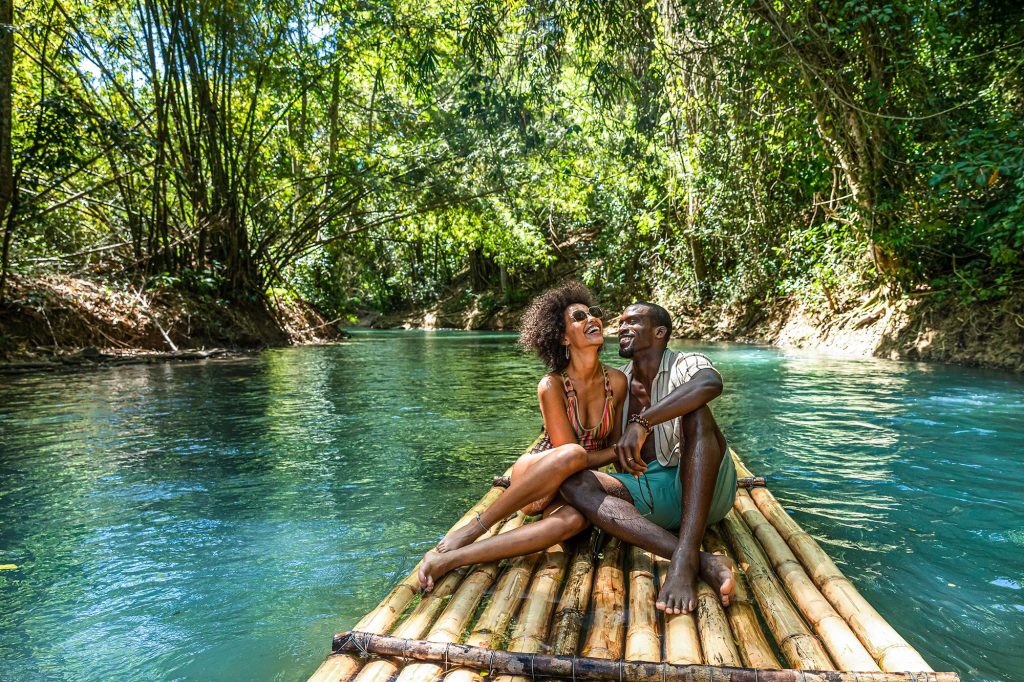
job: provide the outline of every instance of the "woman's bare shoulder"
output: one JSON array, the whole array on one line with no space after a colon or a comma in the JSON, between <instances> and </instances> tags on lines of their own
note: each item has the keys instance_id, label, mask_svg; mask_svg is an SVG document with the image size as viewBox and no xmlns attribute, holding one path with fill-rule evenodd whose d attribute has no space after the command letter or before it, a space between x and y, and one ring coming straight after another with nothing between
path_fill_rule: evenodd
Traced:
<instances>
[{"instance_id":1,"label":"woman's bare shoulder","mask_svg":"<svg viewBox=\"0 0 1024 682\"><path fill-rule=\"evenodd\" d=\"M561 390L562 384L561 377L557 374L552 372L544 375L540 380L537 387L538 395L543 395L551 391L557 390Z\"/></svg>"}]
</instances>

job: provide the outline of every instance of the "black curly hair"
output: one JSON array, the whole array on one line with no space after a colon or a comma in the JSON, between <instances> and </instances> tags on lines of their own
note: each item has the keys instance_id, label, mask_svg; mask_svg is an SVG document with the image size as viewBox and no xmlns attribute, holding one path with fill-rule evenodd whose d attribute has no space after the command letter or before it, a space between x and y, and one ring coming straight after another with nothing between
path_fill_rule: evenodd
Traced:
<instances>
[{"instance_id":1,"label":"black curly hair","mask_svg":"<svg viewBox=\"0 0 1024 682\"><path fill-rule=\"evenodd\" d=\"M571 304L581 304L587 307L594 306L593 296L585 285L575 280L568 280L538 295L528 306L521 319L519 344L534 352L545 364L550 371L559 372L565 369L569 363L562 340L566 330L564 312Z\"/></svg>"}]
</instances>

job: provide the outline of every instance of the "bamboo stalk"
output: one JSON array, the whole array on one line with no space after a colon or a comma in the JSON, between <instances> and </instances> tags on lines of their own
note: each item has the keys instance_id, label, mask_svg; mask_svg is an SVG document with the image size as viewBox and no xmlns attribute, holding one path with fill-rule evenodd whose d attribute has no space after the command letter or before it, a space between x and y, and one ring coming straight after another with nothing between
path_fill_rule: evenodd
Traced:
<instances>
[{"instance_id":1,"label":"bamboo stalk","mask_svg":"<svg viewBox=\"0 0 1024 682\"><path fill-rule=\"evenodd\" d=\"M725 612L745 666L760 669L778 669L782 667L765 636L755 611L753 599L748 586L746 576L738 564L734 572L735 588ZM722 539L712 527L705 532L704 544L706 549L714 554L727 556L735 562Z\"/></svg>"},{"instance_id":2,"label":"bamboo stalk","mask_svg":"<svg viewBox=\"0 0 1024 682\"><path fill-rule=\"evenodd\" d=\"M595 527L588 536L578 542L572 565L556 611L551 630L550 644L552 655L574 655L577 651L584 615L589 607L594 570L594 559L596 547L603 535Z\"/></svg>"},{"instance_id":3,"label":"bamboo stalk","mask_svg":"<svg viewBox=\"0 0 1024 682\"><path fill-rule=\"evenodd\" d=\"M718 595L715 591L701 579L698 583L698 603L696 618L705 664L717 666L730 666L737 667L743 664Z\"/></svg>"},{"instance_id":4,"label":"bamboo stalk","mask_svg":"<svg viewBox=\"0 0 1024 682\"><path fill-rule=\"evenodd\" d=\"M621 658L623 649L625 589L622 561L624 555L622 541L612 537L605 547L596 572L592 599L593 605L589 632L582 651L583 655L589 657L616 659Z\"/></svg>"},{"instance_id":5,"label":"bamboo stalk","mask_svg":"<svg viewBox=\"0 0 1024 682\"><path fill-rule=\"evenodd\" d=\"M748 668L722 667L614 660L586 657L564 657L521 652L509 652L456 644L447 644L404 639L381 635L353 632L344 634L340 646L340 651L363 652L437 662L445 661L478 669L483 668L504 674L529 677L553 677L577 680L597 680L631 682L662 682L668 680L688 682L922 682L914 673L876 672L849 672L810 670L760 670ZM928 682L960 682L957 673L929 673Z\"/></svg>"},{"instance_id":6,"label":"bamboo stalk","mask_svg":"<svg viewBox=\"0 0 1024 682\"><path fill-rule=\"evenodd\" d=\"M389 593L378 605L359 620L355 628L361 632L382 633L390 630L419 590L418 570L419 561L411 572L398 584ZM309 679L309 682L326 682L351 679L364 662L356 656L331 654ZM492 488L458 521L448 531L449 533L475 518L475 514L483 511L493 503L501 493L501 489Z\"/></svg>"},{"instance_id":7,"label":"bamboo stalk","mask_svg":"<svg viewBox=\"0 0 1024 682\"><path fill-rule=\"evenodd\" d=\"M490 601L484 610L466 641L467 645L485 649L489 649L500 643L529 583L535 565L540 558L541 552L515 558L499 579ZM479 682L481 678L477 671L460 668L449 673L445 678L445 682Z\"/></svg>"},{"instance_id":8,"label":"bamboo stalk","mask_svg":"<svg viewBox=\"0 0 1024 682\"><path fill-rule=\"evenodd\" d=\"M737 479L737 488L742 488L747 489L757 487L762 487L766 486L766 479L763 477L741 477Z\"/></svg>"},{"instance_id":9,"label":"bamboo stalk","mask_svg":"<svg viewBox=\"0 0 1024 682\"><path fill-rule=\"evenodd\" d=\"M704 663L697 627L695 614L691 612L686 614L664 614L664 636L665 661L674 665L698 665ZM659 590L664 584L671 563L667 560L657 557L656 564L659 576Z\"/></svg>"},{"instance_id":10,"label":"bamboo stalk","mask_svg":"<svg viewBox=\"0 0 1024 682\"><path fill-rule=\"evenodd\" d=\"M822 595L805 572L784 540L758 509L750 495L745 490L737 493L735 505L767 555L777 575L785 585L794 603L814 629L828 650L839 669L863 671L879 670L875 661L854 634L846 622Z\"/></svg>"},{"instance_id":11,"label":"bamboo stalk","mask_svg":"<svg viewBox=\"0 0 1024 682\"><path fill-rule=\"evenodd\" d=\"M784 590L772 571L767 558L734 508L728 513L723 522L725 532L749 580L761 611L787 662L792 667L802 669L829 670L835 669L817 638L810 631L788 599Z\"/></svg>"},{"instance_id":12,"label":"bamboo stalk","mask_svg":"<svg viewBox=\"0 0 1024 682\"><path fill-rule=\"evenodd\" d=\"M630 549L629 594L629 623L626 636L625 653L625 660L661 661L660 638L658 631L658 613L655 607L657 592L654 579L654 567L652 554L632 545Z\"/></svg>"},{"instance_id":13,"label":"bamboo stalk","mask_svg":"<svg viewBox=\"0 0 1024 682\"><path fill-rule=\"evenodd\" d=\"M498 562L477 565L473 571L464 581L430 631L426 640L441 643L458 642L476 609L485 592L494 582L499 570ZM396 682L433 682L443 673L442 667L431 663L412 663L403 668ZM508 532L522 525L525 516L518 514L501 528L500 533Z\"/></svg>"},{"instance_id":14,"label":"bamboo stalk","mask_svg":"<svg viewBox=\"0 0 1024 682\"><path fill-rule=\"evenodd\" d=\"M548 631L548 627L555 602L568 562L568 551L565 544L558 544L548 549L542 558L529 590L525 601L519 611L519 617L508 646L508 651L532 653L542 651ZM517 676L503 675L496 678L495 682L524 682L529 678Z\"/></svg>"},{"instance_id":15,"label":"bamboo stalk","mask_svg":"<svg viewBox=\"0 0 1024 682\"><path fill-rule=\"evenodd\" d=\"M464 576L465 567L451 572L442 578L395 630L392 636L409 639L418 639L424 635L434 618L446 604L447 598L453 594ZM368 662L355 677L355 682L386 682L397 672L398 666L394 661L383 659Z\"/></svg>"},{"instance_id":16,"label":"bamboo stalk","mask_svg":"<svg viewBox=\"0 0 1024 682\"><path fill-rule=\"evenodd\" d=\"M905 670L927 672L933 671L922 657L874 608L859 592L812 537L789 516L768 488L751 490L751 495L764 517L774 526L804 567L811 579L829 602L848 624L883 671L896 671ZM750 473L739 459L735 452L731 451L739 474L746 475Z\"/></svg>"}]
</instances>

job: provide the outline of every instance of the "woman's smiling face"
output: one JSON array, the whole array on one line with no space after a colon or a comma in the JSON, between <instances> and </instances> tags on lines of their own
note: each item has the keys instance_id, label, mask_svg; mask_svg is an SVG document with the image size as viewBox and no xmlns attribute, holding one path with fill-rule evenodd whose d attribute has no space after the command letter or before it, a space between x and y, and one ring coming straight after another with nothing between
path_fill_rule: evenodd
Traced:
<instances>
[{"instance_id":1,"label":"woman's smiling face","mask_svg":"<svg viewBox=\"0 0 1024 682\"><path fill-rule=\"evenodd\" d=\"M604 340L603 332L604 328L602 320L591 313L586 305L575 303L567 307L563 312L566 332L563 341L571 347L583 347L603 344ZM583 319L576 320L577 316Z\"/></svg>"}]
</instances>

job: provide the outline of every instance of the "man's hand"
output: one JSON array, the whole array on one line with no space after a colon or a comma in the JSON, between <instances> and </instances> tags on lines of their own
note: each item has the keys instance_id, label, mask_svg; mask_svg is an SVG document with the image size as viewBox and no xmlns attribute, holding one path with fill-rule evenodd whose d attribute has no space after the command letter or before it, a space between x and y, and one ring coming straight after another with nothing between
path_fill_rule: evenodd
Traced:
<instances>
[{"instance_id":1,"label":"man's hand","mask_svg":"<svg viewBox=\"0 0 1024 682\"><path fill-rule=\"evenodd\" d=\"M615 453L621 470L634 476L638 476L646 471L647 467L640 454L647 436L647 430L639 423L629 423L626 427L619 440L614 446Z\"/></svg>"}]
</instances>

